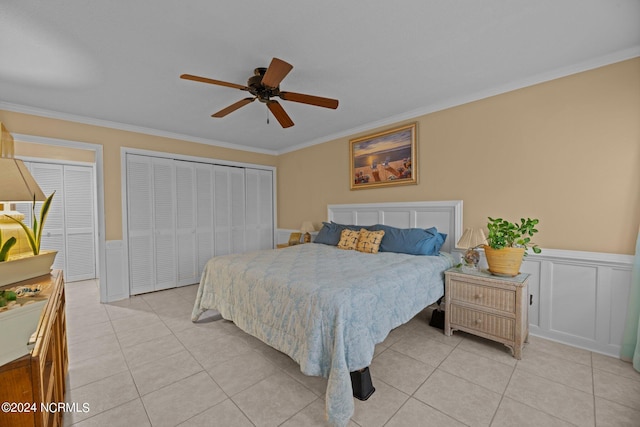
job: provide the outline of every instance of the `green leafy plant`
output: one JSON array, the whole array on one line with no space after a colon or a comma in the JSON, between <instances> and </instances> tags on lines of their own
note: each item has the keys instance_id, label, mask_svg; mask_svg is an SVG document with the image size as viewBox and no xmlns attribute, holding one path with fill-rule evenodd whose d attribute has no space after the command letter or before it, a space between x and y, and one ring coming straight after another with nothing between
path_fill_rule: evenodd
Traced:
<instances>
[{"instance_id":1,"label":"green leafy plant","mask_svg":"<svg viewBox=\"0 0 640 427\"><path fill-rule=\"evenodd\" d=\"M11 301L15 301L17 298L16 292L12 291L7 291L3 290L1 291L0 292L0 307L4 307L5 306Z\"/></svg>"},{"instance_id":2,"label":"green leafy plant","mask_svg":"<svg viewBox=\"0 0 640 427\"><path fill-rule=\"evenodd\" d=\"M32 206L32 226L30 227L25 224L20 220L10 217L14 221L21 225L27 237L30 246L34 255L38 255L40 251L40 247L42 232L44 225L55 191L46 199L46 200L43 204L40 213L40 218L38 222L35 212L35 195Z\"/></svg>"},{"instance_id":3,"label":"green leafy plant","mask_svg":"<svg viewBox=\"0 0 640 427\"><path fill-rule=\"evenodd\" d=\"M15 237L11 236L8 240L3 243L2 240L2 233L0 228L0 262L3 262L7 260L10 249L15 245L17 241Z\"/></svg>"},{"instance_id":4,"label":"green leafy plant","mask_svg":"<svg viewBox=\"0 0 640 427\"><path fill-rule=\"evenodd\" d=\"M487 225L489 232L487 239L487 245L494 249L501 249L507 247L518 247L527 249L530 248L537 254L541 253L541 249L535 244L531 242L531 237L539 231L534 227L539 223L538 219L526 218L528 219L521 218L520 223L513 223L500 218L495 218L488 217L489 221Z\"/></svg>"}]
</instances>

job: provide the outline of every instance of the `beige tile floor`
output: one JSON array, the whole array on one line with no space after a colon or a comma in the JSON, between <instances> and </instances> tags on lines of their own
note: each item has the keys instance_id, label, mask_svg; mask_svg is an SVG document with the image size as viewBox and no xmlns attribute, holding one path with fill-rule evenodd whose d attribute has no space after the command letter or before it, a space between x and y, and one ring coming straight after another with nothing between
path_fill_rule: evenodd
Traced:
<instances>
[{"instance_id":1,"label":"beige tile floor","mask_svg":"<svg viewBox=\"0 0 640 427\"><path fill-rule=\"evenodd\" d=\"M324 379L302 375L296 362L240 331L233 323L212 317L196 325L189 320L197 288L192 286L147 294L112 304L99 304L96 281L66 284L69 354L68 402L89 403L89 412L66 413L64 426L285 426L324 426ZM355 401L356 409L349 426L506 426L640 426L640 374L620 360L534 337L526 347L521 362L512 358L505 347L462 333L447 337L426 323L430 313L428 308L405 325L396 329L377 347L371 370L376 393L366 402Z\"/></svg>"}]
</instances>

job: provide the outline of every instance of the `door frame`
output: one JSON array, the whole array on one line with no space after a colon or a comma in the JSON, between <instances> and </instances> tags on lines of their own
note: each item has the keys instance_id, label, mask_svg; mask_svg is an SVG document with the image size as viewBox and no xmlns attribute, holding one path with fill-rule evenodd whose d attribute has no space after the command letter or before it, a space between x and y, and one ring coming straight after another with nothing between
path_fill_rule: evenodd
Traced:
<instances>
[{"instance_id":1,"label":"door frame","mask_svg":"<svg viewBox=\"0 0 640 427\"><path fill-rule=\"evenodd\" d=\"M94 205L97 223L96 234L97 247L96 256L96 268L97 276L100 292L100 302L107 302L106 269L106 248L104 190L103 146L99 144L84 142L21 134L14 133L13 136L16 141L21 142L41 144L47 145L81 149L94 152L94 180L95 190ZM79 164L86 165L91 163L67 161L55 159L16 156L23 160L42 162L51 161L67 164Z\"/></svg>"}]
</instances>

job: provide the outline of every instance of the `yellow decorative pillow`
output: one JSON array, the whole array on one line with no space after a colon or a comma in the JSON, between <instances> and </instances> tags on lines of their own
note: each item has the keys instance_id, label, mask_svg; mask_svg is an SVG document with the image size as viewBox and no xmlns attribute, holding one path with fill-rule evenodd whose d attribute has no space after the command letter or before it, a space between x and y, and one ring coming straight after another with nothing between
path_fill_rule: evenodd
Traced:
<instances>
[{"instance_id":1,"label":"yellow decorative pillow","mask_svg":"<svg viewBox=\"0 0 640 427\"><path fill-rule=\"evenodd\" d=\"M357 246L359 236L359 232L347 229L343 229L341 233L341 237L339 242L337 246L338 248L348 250L352 250L356 249L356 244Z\"/></svg>"},{"instance_id":2,"label":"yellow decorative pillow","mask_svg":"<svg viewBox=\"0 0 640 427\"><path fill-rule=\"evenodd\" d=\"M368 231L365 229L360 229L358 241L356 246L356 250L361 252L370 253L378 253L380 244L385 233L385 230L373 231Z\"/></svg>"}]
</instances>

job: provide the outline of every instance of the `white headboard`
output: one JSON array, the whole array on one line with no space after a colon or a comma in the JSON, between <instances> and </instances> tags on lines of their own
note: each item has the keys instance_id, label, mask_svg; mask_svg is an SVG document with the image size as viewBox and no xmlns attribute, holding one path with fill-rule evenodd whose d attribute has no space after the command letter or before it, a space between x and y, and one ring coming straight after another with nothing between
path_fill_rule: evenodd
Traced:
<instances>
[{"instance_id":1,"label":"white headboard","mask_svg":"<svg viewBox=\"0 0 640 427\"><path fill-rule=\"evenodd\" d=\"M425 228L436 227L440 233L447 233L447 238L442 248L443 251L452 252L461 235L462 229L462 217L463 201L458 199L453 201L435 201L361 204L342 204L328 205L328 220L343 224L365 225L382 224L400 228Z\"/></svg>"}]
</instances>

